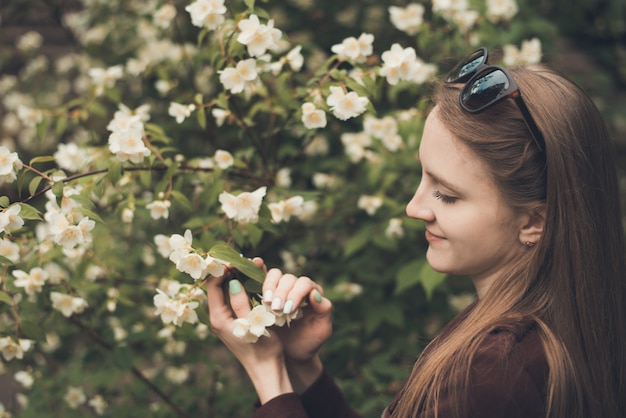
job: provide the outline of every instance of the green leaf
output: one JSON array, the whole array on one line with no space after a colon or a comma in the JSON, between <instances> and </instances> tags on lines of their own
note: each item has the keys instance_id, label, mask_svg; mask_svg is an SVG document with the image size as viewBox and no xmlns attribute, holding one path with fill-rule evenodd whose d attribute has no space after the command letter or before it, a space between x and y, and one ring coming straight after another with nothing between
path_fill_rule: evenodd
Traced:
<instances>
[{"instance_id":1,"label":"green leaf","mask_svg":"<svg viewBox=\"0 0 626 418\"><path fill-rule=\"evenodd\" d=\"M250 11L252 11L254 10L255 0L244 0L244 2Z\"/></svg>"},{"instance_id":2,"label":"green leaf","mask_svg":"<svg viewBox=\"0 0 626 418\"><path fill-rule=\"evenodd\" d=\"M354 254L360 250L368 243L372 236L371 232L371 228L363 228L354 236L349 239L344 248L344 256L348 257Z\"/></svg>"},{"instance_id":3,"label":"green leaf","mask_svg":"<svg viewBox=\"0 0 626 418\"><path fill-rule=\"evenodd\" d=\"M0 265L12 265L15 263L9 259L3 256L0 256Z\"/></svg>"},{"instance_id":4,"label":"green leaf","mask_svg":"<svg viewBox=\"0 0 626 418\"><path fill-rule=\"evenodd\" d=\"M91 219L104 224L104 221L99 215L92 211L88 209L82 207L81 207L74 208L75 211Z\"/></svg>"},{"instance_id":5,"label":"green leaf","mask_svg":"<svg viewBox=\"0 0 626 418\"><path fill-rule=\"evenodd\" d=\"M204 108L200 107L197 112L197 121L201 128L205 129L206 127L207 122L206 115Z\"/></svg>"},{"instance_id":6,"label":"green leaf","mask_svg":"<svg viewBox=\"0 0 626 418\"><path fill-rule=\"evenodd\" d=\"M20 329L23 334L30 339L38 341L45 341L46 338L45 331L42 326L38 323L33 321L28 320L24 320L20 322Z\"/></svg>"},{"instance_id":7,"label":"green leaf","mask_svg":"<svg viewBox=\"0 0 626 418\"><path fill-rule=\"evenodd\" d=\"M447 276L447 274L434 271L428 263L424 263L419 273L420 277L420 281L425 291L427 298L431 299L434 289L438 286L444 281Z\"/></svg>"},{"instance_id":8,"label":"green leaf","mask_svg":"<svg viewBox=\"0 0 626 418\"><path fill-rule=\"evenodd\" d=\"M178 202L182 204L186 208L190 210L192 209L192 205L187 196L179 191L173 189L171 193L177 202Z\"/></svg>"},{"instance_id":9,"label":"green leaf","mask_svg":"<svg viewBox=\"0 0 626 418\"><path fill-rule=\"evenodd\" d=\"M210 249L208 253L211 257L230 263L234 268L250 278L260 283L263 283L265 278L265 274L262 269L250 260L244 257L231 247L223 244L218 244Z\"/></svg>"},{"instance_id":10,"label":"green leaf","mask_svg":"<svg viewBox=\"0 0 626 418\"><path fill-rule=\"evenodd\" d=\"M115 348L112 352L112 358L113 362L118 368L123 369L128 369L132 368L133 364L132 354L128 346L121 346Z\"/></svg>"},{"instance_id":11,"label":"green leaf","mask_svg":"<svg viewBox=\"0 0 626 418\"><path fill-rule=\"evenodd\" d=\"M396 285L395 294L398 294L403 291L419 283L420 281L419 272L425 262L422 260L416 260L404 265L399 271L396 277Z\"/></svg>"},{"instance_id":12,"label":"green leaf","mask_svg":"<svg viewBox=\"0 0 626 418\"><path fill-rule=\"evenodd\" d=\"M9 206L10 202L9 198L6 196L1 196L0 199L0 207L5 208Z\"/></svg>"},{"instance_id":13,"label":"green leaf","mask_svg":"<svg viewBox=\"0 0 626 418\"><path fill-rule=\"evenodd\" d=\"M109 165L107 175L111 184L115 185L119 181L122 176L123 172L123 168L120 162L116 160L112 160Z\"/></svg>"},{"instance_id":14,"label":"green leaf","mask_svg":"<svg viewBox=\"0 0 626 418\"><path fill-rule=\"evenodd\" d=\"M53 194L59 199L63 197L64 184L62 181L58 181L53 184L51 189Z\"/></svg>"},{"instance_id":15,"label":"green leaf","mask_svg":"<svg viewBox=\"0 0 626 418\"><path fill-rule=\"evenodd\" d=\"M33 178L29 184L29 191L30 195L34 195L36 192L40 184L43 179L43 177L41 177L37 176Z\"/></svg>"},{"instance_id":16,"label":"green leaf","mask_svg":"<svg viewBox=\"0 0 626 418\"><path fill-rule=\"evenodd\" d=\"M10 295L2 291L0 291L0 302L3 302L9 304L13 304L13 300Z\"/></svg>"},{"instance_id":17,"label":"green leaf","mask_svg":"<svg viewBox=\"0 0 626 418\"><path fill-rule=\"evenodd\" d=\"M67 124L68 118L62 116L57 119L55 128L55 132L57 136L60 136L65 130L67 126Z\"/></svg>"},{"instance_id":18,"label":"green leaf","mask_svg":"<svg viewBox=\"0 0 626 418\"><path fill-rule=\"evenodd\" d=\"M397 294L417 284L421 284L428 299L432 297L434 289L445 280L447 274L434 271L425 260L417 260L404 265L396 275L396 286L395 293Z\"/></svg>"},{"instance_id":19,"label":"green leaf","mask_svg":"<svg viewBox=\"0 0 626 418\"><path fill-rule=\"evenodd\" d=\"M21 218L29 220L41 220L43 219L40 212L35 208L34 207L24 203L19 203L20 207L21 207L20 212L19 214Z\"/></svg>"},{"instance_id":20,"label":"green leaf","mask_svg":"<svg viewBox=\"0 0 626 418\"><path fill-rule=\"evenodd\" d=\"M35 157L30 160L29 165L33 165L36 163L55 162L55 158L52 156L37 156L39 157Z\"/></svg>"}]
</instances>

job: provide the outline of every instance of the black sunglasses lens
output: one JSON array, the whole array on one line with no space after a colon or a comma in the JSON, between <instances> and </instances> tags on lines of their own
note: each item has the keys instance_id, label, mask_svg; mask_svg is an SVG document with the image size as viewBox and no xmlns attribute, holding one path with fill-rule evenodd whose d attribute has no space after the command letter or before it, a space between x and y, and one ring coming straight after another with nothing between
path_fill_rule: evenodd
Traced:
<instances>
[{"instance_id":1,"label":"black sunglasses lens","mask_svg":"<svg viewBox=\"0 0 626 418\"><path fill-rule=\"evenodd\" d=\"M464 108L469 111L478 111L493 103L509 90L510 83L507 75L501 69L496 69L473 80L465 86L461 94L461 102Z\"/></svg>"},{"instance_id":2,"label":"black sunglasses lens","mask_svg":"<svg viewBox=\"0 0 626 418\"><path fill-rule=\"evenodd\" d=\"M468 57L454 69L450 72L446 78L446 82L451 83L457 83L466 81L480 65L484 63L486 60L485 52L482 49L477 51Z\"/></svg>"}]
</instances>

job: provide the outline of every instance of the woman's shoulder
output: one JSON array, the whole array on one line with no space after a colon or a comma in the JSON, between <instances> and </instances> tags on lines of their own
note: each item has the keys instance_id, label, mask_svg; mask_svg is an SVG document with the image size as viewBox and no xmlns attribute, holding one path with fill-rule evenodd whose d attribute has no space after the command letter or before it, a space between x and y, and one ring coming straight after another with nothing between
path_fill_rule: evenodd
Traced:
<instances>
[{"instance_id":1,"label":"woman's shoulder","mask_svg":"<svg viewBox=\"0 0 626 418\"><path fill-rule=\"evenodd\" d=\"M486 408L495 411L516 411L513 416L523 416L530 417L539 416L544 412L549 368L542 341L536 325L530 321L520 321L495 328L482 339L473 359L470 374L470 401L477 410L482 411ZM495 414L494 416L508 416Z\"/></svg>"}]
</instances>

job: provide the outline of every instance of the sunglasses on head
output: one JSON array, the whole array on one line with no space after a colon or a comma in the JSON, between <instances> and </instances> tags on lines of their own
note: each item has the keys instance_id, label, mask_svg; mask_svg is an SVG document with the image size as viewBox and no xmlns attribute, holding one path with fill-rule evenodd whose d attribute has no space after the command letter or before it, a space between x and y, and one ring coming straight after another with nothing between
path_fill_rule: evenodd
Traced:
<instances>
[{"instance_id":1,"label":"sunglasses on head","mask_svg":"<svg viewBox=\"0 0 626 418\"><path fill-rule=\"evenodd\" d=\"M545 150L545 140L521 96L520 90L509 72L504 68L487 64L488 52L486 48L482 48L475 51L462 61L448 73L444 80L445 83L466 83L460 94L460 105L463 110L469 113L479 113L508 98L513 98L523 116L526 125L540 151Z\"/></svg>"}]
</instances>

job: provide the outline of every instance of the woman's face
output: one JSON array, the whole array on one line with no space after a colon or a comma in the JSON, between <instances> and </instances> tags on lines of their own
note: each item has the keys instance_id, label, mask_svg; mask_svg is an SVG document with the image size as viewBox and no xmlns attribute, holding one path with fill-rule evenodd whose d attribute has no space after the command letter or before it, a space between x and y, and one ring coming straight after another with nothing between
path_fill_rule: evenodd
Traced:
<instances>
[{"instance_id":1,"label":"woman's face","mask_svg":"<svg viewBox=\"0 0 626 418\"><path fill-rule=\"evenodd\" d=\"M492 178L487 166L468 147L453 136L439 119L436 107L427 119L419 151L419 158L422 168L422 177L418 188L406 209L407 216L425 221L426 231L425 235L429 245L426 256L429 263L434 270L451 274L470 275L480 297L511 262L519 257L524 250L518 236L524 223L524 217L516 215L504 201Z\"/></svg>"}]
</instances>

